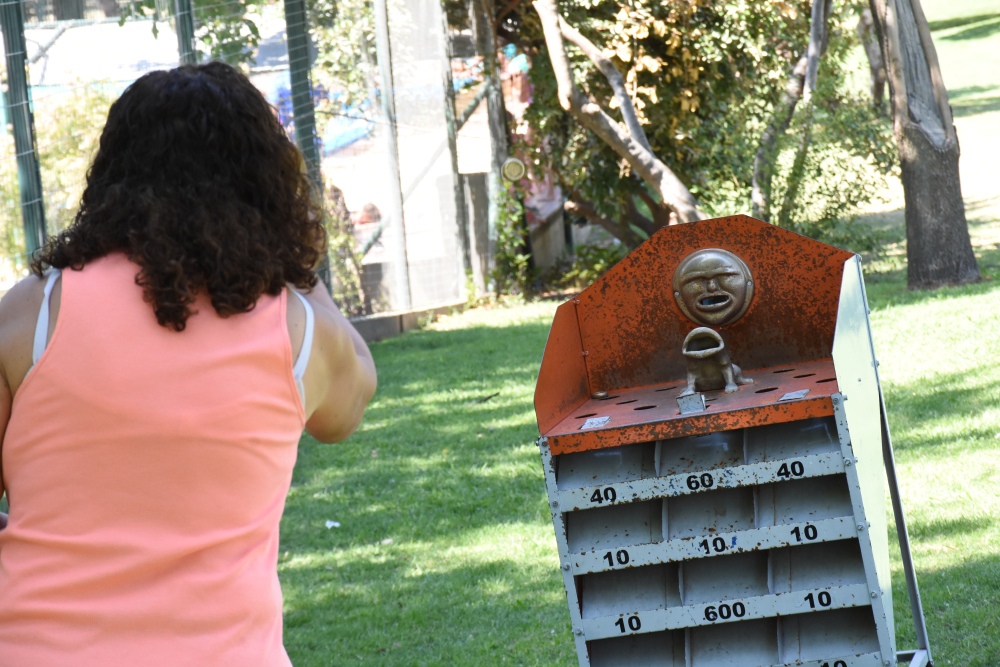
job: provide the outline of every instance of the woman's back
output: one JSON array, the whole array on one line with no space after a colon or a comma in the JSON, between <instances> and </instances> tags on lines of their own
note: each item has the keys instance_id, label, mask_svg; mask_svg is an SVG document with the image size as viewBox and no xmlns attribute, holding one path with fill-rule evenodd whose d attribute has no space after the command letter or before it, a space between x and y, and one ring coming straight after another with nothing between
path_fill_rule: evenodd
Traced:
<instances>
[{"instance_id":1,"label":"woman's back","mask_svg":"<svg viewBox=\"0 0 1000 667\"><path fill-rule=\"evenodd\" d=\"M135 279L138 268L118 252L88 263L82 271L64 270L58 321L45 353L17 390L3 443L3 473L12 510L10 525L0 532L0 654L4 665L39 667L50 665L288 665L281 637L281 597L276 571L279 523L305 418L292 373L292 349L286 324L286 296L262 296L250 312L222 318L200 297L183 333L160 326Z\"/></svg>"}]
</instances>

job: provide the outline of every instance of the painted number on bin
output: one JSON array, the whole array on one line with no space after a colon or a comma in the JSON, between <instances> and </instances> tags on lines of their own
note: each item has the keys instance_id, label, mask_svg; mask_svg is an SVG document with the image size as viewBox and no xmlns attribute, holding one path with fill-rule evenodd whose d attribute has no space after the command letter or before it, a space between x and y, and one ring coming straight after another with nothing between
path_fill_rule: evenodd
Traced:
<instances>
[{"instance_id":1,"label":"painted number on bin","mask_svg":"<svg viewBox=\"0 0 1000 667\"><path fill-rule=\"evenodd\" d=\"M735 602L731 605L727 604L721 604L717 606L709 606L705 608L704 615L705 619L713 622L720 619L725 620L732 618L743 618L746 614L746 609L743 603L739 602Z\"/></svg>"},{"instance_id":2,"label":"painted number on bin","mask_svg":"<svg viewBox=\"0 0 1000 667\"><path fill-rule=\"evenodd\" d=\"M710 488L714 486L714 479L712 475L708 473L703 473L700 475L691 475L687 477L686 482L687 487L692 491L696 491L703 488Z\"/></svg>"},{"instance_id":3,"label":"painted number on bin","mask_svg":"<svg viewBox=\"0 0 1000 667\"><path fill-rule=\"evenodd\" d=\"M728 547L725 539L721 537L716 537L710 541L706 538L698 544L699 548L703 549L705 554L709 554L713 551L716 553L723 553Z\"/></svg>"},{"instance_id":4,"label":"painted number on bin","mask_svg":"<svg viewBox=\"0 0 1000 667\"><path fill-rule=\"evenodd\" d=\"M641 623L639 618L636 614L628 617L627 622L625 618L620 618L614 623L619 629L621 633L626 633L626 628L634 632L639 630L641 627Z\"/></svg>"},{"instance_id":5,"label":"painted number on bin","mask_svg":"<svg viewBox=\"0 0 1000 667\"><path fill-rule=\"evenodd\" d=\"M816 540L818 537L818 530L813 524L806 524L803 528L795 527L791 530L791 535L799 542L804 540L809 541Z\"/></svg>"},{"instance_id":6,"label":"painted number on bin","mask_svg":"<svg viewBox=\"0 0 1000 667\"><path fill-rule=\"evenodd\" d=\"M777 476L786 479L793 477L802 477L804 474L804 464L800 461L796 460L789 463L783 463L779 468L777 472Z\"/></svg>"},{"instance_id":7,"label":"painted number on bin","mask_svg":"<svg viewBox=\"0 0 1000 667\"><path fill-rule=\"evenodd\" d=\"M816 608L817 606L824 607L829 607L832 603L832 597L830 593L826 591L822 591L817 594L810 593L805 596L804 600L809 603L810 608Z\"/></svg>"},{"instance_id":8,"label":"painted number on bin","mask_svg":"<svg viewBox=\"0 0 1000 667\"><path fill-rule=\"evenodd\" d=\"M613 487L606 487L603 489L596 489L590 497L590 501L596 503L600 504L606 501L613 504L617 498L617 493Z\"/></svg>"},{"instance_id":9,"label":"painted number on bin","mask_svg":"<svg viewBox=\"0 0 1000 667\"><path fill-rule=\"evenodd\" d=\"M609 566L614 566L616 561L620 565L627 565L630 560L630 556L626 550L618 550L613 556L611 551L606 552L606 554L602 557L607 560Z\"/></svg>"}]
</instances>

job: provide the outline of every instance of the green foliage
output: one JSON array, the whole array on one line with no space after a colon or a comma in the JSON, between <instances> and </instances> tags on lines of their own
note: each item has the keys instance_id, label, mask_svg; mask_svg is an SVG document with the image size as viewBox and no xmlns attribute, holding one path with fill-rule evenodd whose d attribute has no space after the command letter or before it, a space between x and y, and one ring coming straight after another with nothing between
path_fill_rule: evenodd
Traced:
<instances>
[{"instance_id":1,"label":"green foliage","mask_svg":"<svg viewBox=\"0 0 1000 667\"><path fill-rule=\"evenodd\" d=\"M523 206L512 189L501 190L497 204L499 213L497 223L497 236L494 260L494 267L491 273L494 291L498 296L502 294L516 294L527 295L530 291L534 277L531 265L531 256L527 253L526 242L528 231L523 212Z\"/></svg>"},{"instance_id":2,"label":"green foliage","mask_svg":"<svg viewBox=\"0 0 1000 667\"><path fill-rule=\"evenodd\" d=\"M18 174L15 155L15 147L13 137L6 130L0 137L0 256L0 282L11 282L25 275L28 265L21 212L20 191L18 183Z\"/></svg>"},{"instance_id":3,"label":"green foliage","mask_svg":"<svg viewBox=\"0 0 1000 667\"><path fill-rule=\"evenodd\" d=\"M249 15L267 4L275 4L262 0L191 0L194 23L194 49L199 59L220 60L233 65L250 64L261 38L258 27ZM151 29L154 37L159 37L159 21L175 20L176 5L172 2L165 3L158 0L134 0L127 3L118 3L120 25L131 19L152 19Z\"/></svg>"},{"instance_id":4,"label":"green foliage","mask_svg":"<svg viewBox=\"0 0 1000 667\"><path fill-rule=\"evenodd\" d=\"M108 111L117 94L109 85L97 84L75 87L64 94L46 96L36 102L35 126L38 145L46 215L46 226L49 234L58 233L71 224L74 220L85 185L86 173L95 154Z\"/></svg>"},{"instance_id":5,"label":"green foliage","mask_svg":"<svg viewBox=\"0 0 1000 667\"><path fill-rule=\"evenodd\" d=\"M38 148L47 231L51 235L65 229L74 219L85 184L86 172L96 150L108 109L116 94L102 83L75 87L63 94L44 96L34 102L36 142ZM22 220L19 181L13 138L5 131L0 138L0 272L0 280L8 281L23 276L28 268Z\"/></svg>"},{"instance_id":6,"label":"green foliage","mask_svg":"<svg viewBox=\"0 0 1000 667\"><path fill-rule=\"evenodd\" d=\"M710 216L749 212L752 166L764 130L775 111L791 69L808 44L810 5L809 1L745 0L736 3L594 0L560 2L560 13L610 56L624 78L654 153L680 177ZM857 7L851 3L834 7L829 51L822 61L816 105L816 126L794 204L794 229L830 240L844 237L846 221L881 188L894 160L890 121L872 117L860 95L852 94L845 71L849 50L856 47ZM614 220L629 219L637 193L646 187L611 149L567 115L558 103L555 81L536 17L528 15L515 38L532 56L533 103L526 115L531 128L521 154L532 156L536 172L554 171L571 197L589 202L601 215ZM617 104L605 79L580 52L570 46L568 54L579 86L615 116ZM788 151L794 148L802 130L800 109L797 126L784 143L777 182L787 189ZM847 240L871 244L852 229Z\"/></svg>"},{"instance_id":7,"label":"green foliage","mask_svg":"<svg viewBox=\"0 0 1000 667\"><path fill-rule=\"evenodd\" d=\"M556 285L561 288L581 289L590 285L626 256L628 250L623 244L617 243L600 245L582 245L576 248L572 262L561 273L556 279Z\"/></svg>"},{"instance_id":8,"label":"green foliage","mask_svg":"<svg viewBox=\"0 0 1000 667\"><path fill-rule=\"evenodd\" d=\"M320 81L336 94L327 113L334 114L344 113L374 101L376 73L374 9L371 0L313 0L310 4L310 17L314 42L317 48L317 58L313 73L316 80Z\"/></svg>"},{"instance_id":9,"label":"green foliage","mask_svg":"<svg viewBox=\"0 0 1000 667\"><path fill-rule=\"evenodd\" d=\"M875 113L867 96L847 90L846 83L850 41L835 41L822 62L811 110L800 104L789 130L779 141L776 177L772 194L774 202L783 202L775 218L781 225L807 236L857 252L873 252L879 248L882 239L869 226L855 223L854 218L862 207L878 200L888 185L888 178L899 173L891 122Z\"/></svg>"},{"instance_id":10,"label":"green foliage","mask_svg":"<svg viewBox=\"0 0 1000 667\"><path fill-rule=\"evenodd\" d=\"M341 192L338 188L331 186L326 197L326 214L325 219L328 236L328 256L330 264L332 295L335 302L347 316L368 315L371 311L371 304L364 294L361 276L363 269L363 255L359 250L352 222Z\"/></svg>"}]
</instances>

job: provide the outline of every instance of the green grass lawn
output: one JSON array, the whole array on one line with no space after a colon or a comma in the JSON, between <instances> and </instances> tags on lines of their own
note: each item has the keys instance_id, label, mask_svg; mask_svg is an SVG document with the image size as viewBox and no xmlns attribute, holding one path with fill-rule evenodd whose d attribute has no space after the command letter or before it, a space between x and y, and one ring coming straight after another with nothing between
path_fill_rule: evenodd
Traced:
<instances>
[{"instance_id":1,"label":"green grass lawn","mask_svg":"<svg viewBox=\"0 0 1000 667\"><path fill-rule=\"evenodd\" d=\"M531 395L555 302L539 302L507 308L478 309L437 322L425 330L373 345L381 387L358 434L335 447L304 440L283 524L280 569L286 599L286 644L296 667L368 665L409 666L576 665L576 659L537 447ZM962 174L972 234L985 282L930 292L907 292L901 240L869 268L867 281L876 349L880 359L903 496L936 666L995 667L1000 664L1000 307L1000 223L1000 199L993 156L1000 150L1000 6L974 0L929 0L925 3L952 98L963 151ZM893 562L899 648L915 646L898 558ZM902 214L891 205L878 221L901 234Z\"/></svg>"}]
</instances>

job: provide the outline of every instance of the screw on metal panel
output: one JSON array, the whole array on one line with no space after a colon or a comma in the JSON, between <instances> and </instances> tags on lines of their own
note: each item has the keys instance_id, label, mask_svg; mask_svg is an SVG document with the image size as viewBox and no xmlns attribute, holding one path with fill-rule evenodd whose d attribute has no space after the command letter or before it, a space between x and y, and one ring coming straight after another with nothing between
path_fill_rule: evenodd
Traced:
<instances>
[{"instance_id":1,"label":"screw on metal panel","mask_svg":"<svg viewBox=\"0 0 1000 667\"><path fill-rule=\"evenodd\" d=\"M569 571L570 569L570 565L568 564L564 564L563 563L562 568L565 571Z\"/></svg>"},{"instance_id":2,"label":"screw on metal panel","mask_svg":"<svg viewBox=\"0 0 1000 667\"><path fill-rule=\"evenodd\" d=\"M584 633L582 629L576 629L574 633L578 636L583 636Z\"/></svg>"},{"instance_id":3,"label":"screw on metal panel","mask_svg":"<svg viewBox=\"0 0 1000 667\"><path fill-rule=\"evenodd\" d=\"M838 405L840 401L841 400L837 397L836 396L832 397L832 402L834 405Z\"/></svg>"},{"instance_id":4,"label":"screw on metal panel","mask_svg":"<svg viewBox=\"0 0 1000 667\"><path fill-rule=\"evenodd\" d=\"M862 531L864 530L864 525L862 524L858 524L857 526L857 530Z\"/></svg>"},{"instance_id":5,"label":"screw on metal panel","mask_svg":"<svg viewBox=\"0 0 1000 667\"><path fill-rule=\"evenodd\" d=\"M558 501L552 501L551 506L554 508L558 508L559 504L558 505Z\"/></svg>"},{"instance_id":6,"label":"screw on metal panel","mask_svg":"<svg viewBox=\"0 0 1000 667\"><path fill-rule=\"evenodd\" d=\"M845 466L851 466L852 464L852 460L850 459L845 459Z\"/></svg>"},{"instance_id":7,"label":"screw on metal panel","mask_svg":"<svg viewBox=\"0 0 1000 667\"><path fill-rule=\"evenodd\" d=\"M874 591L871 591L870 594L873 599L878 597L878 593Z\"/></svg>"}]
</instances>

